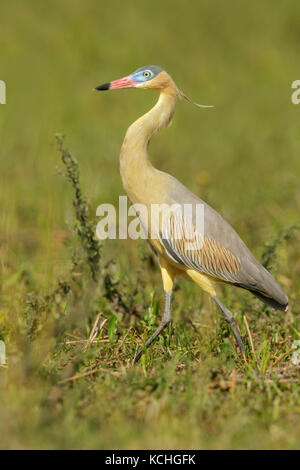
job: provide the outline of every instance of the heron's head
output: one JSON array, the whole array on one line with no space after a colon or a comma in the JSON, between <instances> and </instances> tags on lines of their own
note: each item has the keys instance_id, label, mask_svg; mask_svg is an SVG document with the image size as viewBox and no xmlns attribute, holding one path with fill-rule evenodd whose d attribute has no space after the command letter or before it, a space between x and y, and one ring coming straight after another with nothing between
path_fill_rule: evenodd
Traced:
<instances>
[{"instance_id":1,"label":"heron's head","mask_svg":"<svg viewBox=\"0 0 300 470\"><path fill-rule=\"evenodd\" d=\"M173 95L179 96L194 104L199 107L213 107L209 105L201 105L196 103L186 96L183 92L179 90L169 74L165 70L158 66L154 65L148 65L150 66L141 67L131 74L122 78L103 84L95 88L95 90L114 90L128 88L151 89Z\"/></svg>"},{"instance_id":2,"label":"heron's head","mask_svg":"<svg viewBox=\"0 0 300 470\"><path fill-rule=\"evenodd\" d=\"M131 74L120 79L106 83L95 88L95 90L113 90L127 88L134 88L151 89L160 91L172 87L174 91L178 89L177 88L170 76L165 70L158 66L154 65L150 65L148 66L142 67L137 70Z\"/></svg>"}]
</instances>

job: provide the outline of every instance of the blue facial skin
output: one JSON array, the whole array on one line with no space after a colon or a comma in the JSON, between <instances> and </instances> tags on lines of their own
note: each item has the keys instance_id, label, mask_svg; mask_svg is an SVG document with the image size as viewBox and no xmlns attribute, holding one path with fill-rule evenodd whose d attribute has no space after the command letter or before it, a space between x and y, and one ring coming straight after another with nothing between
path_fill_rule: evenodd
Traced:
<instances>
[{"instance_id":1,"label":"blue facial skin","mask_svg":"<svg viewBox=\"0 0 300 470\"><path fill-rule=\"evenodd\" d=\"M146 69L133 73L131 76L131 77L134 81L142 83L152 79L154 77L154 73L150 70Z\"/></svg>"},{"instance_id":2,"label":"blue facial skin","mask_svg":"<svg viewBox=\"0 0 300 470\"><path fill-rule=\"evenodd\" d=\"M131 73L131 78L135 81L139 83L142 83L148 81L152 79L161 72L164 70L160 67L155 65L151 65L149 66L141 67L132 74Z\"/></svg>"}]
</instances>

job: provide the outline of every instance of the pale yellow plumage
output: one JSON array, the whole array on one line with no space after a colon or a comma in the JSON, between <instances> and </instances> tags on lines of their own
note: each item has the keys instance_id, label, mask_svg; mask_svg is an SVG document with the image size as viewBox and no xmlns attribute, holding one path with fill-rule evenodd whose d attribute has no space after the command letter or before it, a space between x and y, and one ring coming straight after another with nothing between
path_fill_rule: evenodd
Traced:
<instances>
[{"instance_id":1,"label":"pale yellow plumage","mask_svg":"<svg viewBox=\"0 0 300 470\"><path fill-rule=\"evenodd\" d=\"M181 275L193 281L212 297L218 305L226 320L230 324L240 349L244 353L244 347L233 315L216 296L216 283L221 282L238 286L249 290L266 303L282 310L287 309L288 300L285 293L273 278L253 256L235 231L222 217L203 201L193 194L178 181L170 175L154 168L148 158L147 147L152 136L169 124L173 116L178 97L183 96L167 72L156 66L149 66L138 70L128 77L105 84L97 88L101 90L133 87L159 91L159 100L153 108L129 127L121 149L120 160L120 167L123 184L132 204L144 204L148 210L147 220L142 212L139 215L143 226L148 228L148 239L158 257L166 297L165 310L161 323L146 345L150 344L170 321L170 298L175 278ZM186 238L177 239L174 233L183 232L184 220L175 213L170 226L166 227L161 218L154 220L150 218L152 206L157 204L170 206L174 204L195 206L202 204L204 208L205 233L197 232L191 249ZM141 356L141 350L137 355L136 360ZM196 226L196 220L192 222Z\"/></svg>"}]
</instances>

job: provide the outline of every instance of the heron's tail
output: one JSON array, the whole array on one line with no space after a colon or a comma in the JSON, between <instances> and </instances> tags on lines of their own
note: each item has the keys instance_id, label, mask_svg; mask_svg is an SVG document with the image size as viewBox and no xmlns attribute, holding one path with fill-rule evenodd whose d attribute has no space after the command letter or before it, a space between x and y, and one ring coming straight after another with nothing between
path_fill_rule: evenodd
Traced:
<instances>
[{"instance_id":1,"label":"heron's tail","mask_svg":"<svg viewBox=\"0 0 300 470\"><path fill-rule=\"evenodd\" d=\"M252 258L252 275L250 280L248 276L248 280L246 282L242 282L238 283L239 287L246 289L266 304L278 310L287 311L288 309L288 298L285 292L282 288L277 282L267 269L266 269L256 260Z\"/></svg>"},{"instance_id":2,"label":"heron's tail","mask_svg":"<svg viewBox=\"0 0 300 470\"><path fill-rule=\"evenodd\" d=\"M260 300L266 304L277 310L281 310L286 312L288 309L288 299L286 295L282 302L278 302L278 301L272 298L268 297L261 293L256 291L251 291L252 295L253 294Z\"/></svg>"}]
</instances>

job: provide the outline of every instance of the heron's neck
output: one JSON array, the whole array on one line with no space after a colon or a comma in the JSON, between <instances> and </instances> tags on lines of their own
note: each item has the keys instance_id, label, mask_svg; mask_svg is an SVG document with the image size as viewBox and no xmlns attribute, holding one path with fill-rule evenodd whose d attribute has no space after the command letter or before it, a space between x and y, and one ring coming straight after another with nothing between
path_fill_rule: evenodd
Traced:
<instances>
[{"instance_id":1,"label":"heron's neck","mask_svg":"<svg viewBox=\"0 0 300 470\"><path fill-rule=\"evenodd\" d=\"M130 148L138 149L139 151L143 151L147 149L148 142L150 141L151 137L159 131L167 126L172 118L175 108L177 96L174 92L172 94L161 92L158 100L155 106L148 112L132 124L127 131L124 141L122 150L126 150Z\"/></svg>"},{"instance_id":2,"label":"heron's neck","mask_svg":"<svg viewBox=\"0 0 300 470\"><path fill-rule=\"evenodd\" d=\"M128 129L121 149L120 160L120 165L121 175L125 189L133 203L138 202L133 200L138 198L131 196L138 191L138 186L145 187L145 184L150 184L149 180L154 172L156 171L148 160L147 147L152 136L167 126L170 122L173 116L177 99L177 93L175 89L166 92L162 91L156 104L152 109L132 124Z\"/></svg>"}]
</instances>

